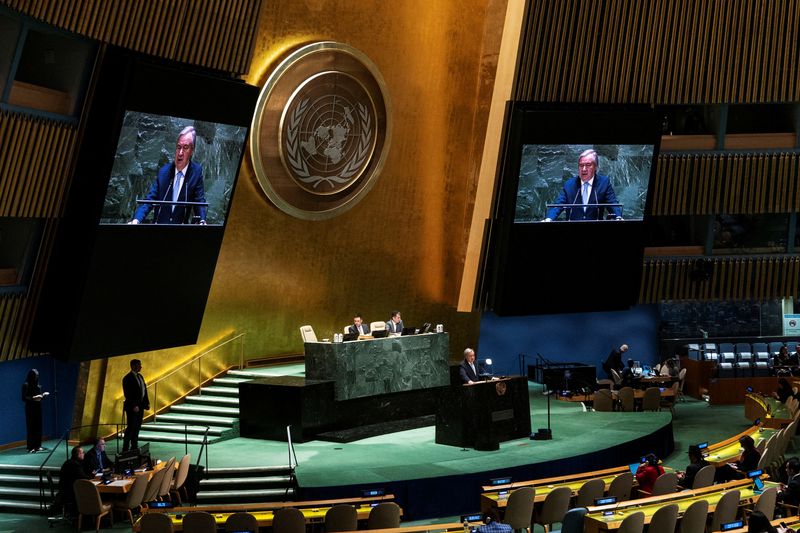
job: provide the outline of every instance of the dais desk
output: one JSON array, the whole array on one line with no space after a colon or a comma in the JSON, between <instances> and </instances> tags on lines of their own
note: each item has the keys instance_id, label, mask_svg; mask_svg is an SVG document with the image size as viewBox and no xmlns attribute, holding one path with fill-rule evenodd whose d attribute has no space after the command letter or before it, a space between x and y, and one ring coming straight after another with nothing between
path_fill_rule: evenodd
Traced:
<instances>
[{"instance_id":1,"label":"dais desk","mask_svg":"<svg viewBox=\"0 0 800 533\"><path fill-rule=\"evenodd\" d=\"M786 426L793 421L787 407L777 399L754 393L748 393L745 397L744 405L745 417L749 420L754 421L761 418L761 423L766 427L779 429Z\"/></svg>"},{"instance_id":2,"label":"dais desk","mask_svg":"<svg viewBox=\"0 0 800 533\"><path fill-rule=\"evenodd\" d=\"M708 455L704 457L708 463L718 467L730 462L736 461L739 457L741 453L741 448L739 443L739 439L744 436L751 436L757 446L762 442L767 440L778 431L773 428L767 428L755 426L754 425L737 435L715 444L709 446L706 451Z\"/></svg>"}]
</instances>

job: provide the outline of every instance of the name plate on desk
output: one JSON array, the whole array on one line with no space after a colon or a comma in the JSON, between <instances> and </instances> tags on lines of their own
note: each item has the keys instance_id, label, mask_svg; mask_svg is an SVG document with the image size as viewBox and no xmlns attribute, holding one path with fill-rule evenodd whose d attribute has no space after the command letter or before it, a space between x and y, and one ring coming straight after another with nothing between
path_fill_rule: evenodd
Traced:
<instances>
[{"instance_id":1,"label":"name plate on desk","mask_svg":"<svg viewBox=\"0 0 800 533\"><path fill-rule=\"evenodd\" d=\"M447 332L338 343L305 343L306 376L310 379L335 381L336 401L444 386L449 385L449 338Z\"/></svg>"}]
</instances>

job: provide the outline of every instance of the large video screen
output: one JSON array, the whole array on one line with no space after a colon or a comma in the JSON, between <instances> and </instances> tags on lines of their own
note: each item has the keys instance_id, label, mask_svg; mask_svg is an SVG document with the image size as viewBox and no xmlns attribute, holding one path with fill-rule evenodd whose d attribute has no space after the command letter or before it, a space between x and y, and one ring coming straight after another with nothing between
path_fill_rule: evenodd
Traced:
<instances>
[{"instance_id":1,"label":"large video screen","mask_svg":"<svg viewBox=\"0 0 800 533\"><path fill-rule=\"evenodd\" d=\"M126 110L101 215L100 224L172 224L223 225L227 214L235 181L241 161L247 131L247 127Z\"/></svg>"},{"instance_id":2,"label":"large video screen","mask_svg":"<svg viewBox=\"0 0 800 533\"><path fill-rule=\"evenodd\" d=\"M653 157L654 146L649 144L525 144L522 147L514 219L516 223L567 221L641 220L644 214Z\"/></svg>"}]
</instances>

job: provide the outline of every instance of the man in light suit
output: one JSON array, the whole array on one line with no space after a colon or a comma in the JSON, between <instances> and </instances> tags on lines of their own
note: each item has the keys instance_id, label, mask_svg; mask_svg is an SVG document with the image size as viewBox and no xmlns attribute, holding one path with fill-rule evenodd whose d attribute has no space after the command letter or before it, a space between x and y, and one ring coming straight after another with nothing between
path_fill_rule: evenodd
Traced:
<instances>
[{"instance_id":1,"label":"man in light suit","mask_svg":"<svg viewBox=\"0 0 800 533\"><path fill-rule=\"evenodd\" d=\"M386 322L386 329L390 334L394 333L399 334L403 331L403 323L401 319L401 313L398 311L393 311L390 316L390 320Z\"/></svg>"},{"instance_id":2,"label":"man in light suit","mask_svg":"<svg viewBox=\"0 0 800 533\"><path fill-rule=\"evenodd\" d=\"M370 332L369 325L363 323L362 318L360 314L356 314L353 319L354 324L349 327L349 331L351 334L368 335Z\"/></svg>"},{"instance_id":3,"label":"man in light suit","mask_svg":"<svg viewBox=\"0 0 800 533\"><path fill-rule=\"evenodd\" d=\"M122 451L138 448L138 436L141 426L143 418L143 412L150 409L147 387L144 379L140 373L142 367L141 361L137 359L133 359L130 363L131 371L125 375L122 381L124 396L124 408L126 415L128 425L125 431Z\"/></svg>"},{"instance_id":4,"label":"man in light suit","mask_svg":"<svg viewBox=\"0 0 800 533\"><path fill-rule=\"evenodd\" d=\"M476 356L474 350L470 348L464 349L464 360L460 363L459 373L463 384L470 384L479 381L477 370L477 366L475 363Z\"/></svg>"},{"instance_id":5,"label":"man in light suit","mask_svg":"<svg viewBox=\"0 0 800 533\"><path fill-rule=\"evenodd\" d=\"M202 165L191 161L195 145L196 133L192 126L188 126L180 132L176 145L174 162L164 165L158 172L156 179L144 200L183 202L205 202ZM207 208L203 206L170 205L158 204L154 206L144 203L139 205L130 224L138 224L144 221L151 209L154 209L154 223L159 224L185 224L191 222L189 216L192 211L198 216L200 225L205 225Z\"/></svg>"},{"instance_id":6,"label":"man in light suit","mask_svg":"<svg viewBox=\"0 0 800 533\"><path fill-rule=\"evenodd\" d=\"M554 203L559 204L575 204L577 207L553 207L548 210L544 222L554 221L564 209L567 213L565 218L570 221L577 220L603 220L605 211L609 212L616 220L622 220L622 209L618 206L600 206L596 204L614 204L618 203L614 190L608 177L596 174L598 163L598 157L596 152L590 149L583 152L579 158L579 169L578 176L570 178L564 185L561 193Z\"/></svg>"}]
</instances>

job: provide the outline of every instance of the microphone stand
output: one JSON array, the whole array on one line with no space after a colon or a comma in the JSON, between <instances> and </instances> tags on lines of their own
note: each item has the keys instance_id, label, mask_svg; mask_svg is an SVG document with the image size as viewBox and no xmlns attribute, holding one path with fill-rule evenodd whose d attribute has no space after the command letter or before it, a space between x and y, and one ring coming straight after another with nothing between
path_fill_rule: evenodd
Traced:
<instances>
[{"instance_id":1,"label":"microphone stand","mask_svg":"<svg viewBox=\"0 0 800 533\"><path fill-rule=\"evenodd\" d=\"M543 386L547 388L547 428L539 428L538 432L530 436L531 440L552 440L551 419L551 413L550 400L551 392L546 379L543 379ZM546 359L537 353L538 358L542 361L546 361Z\"/></svg>"}]
</instances>

